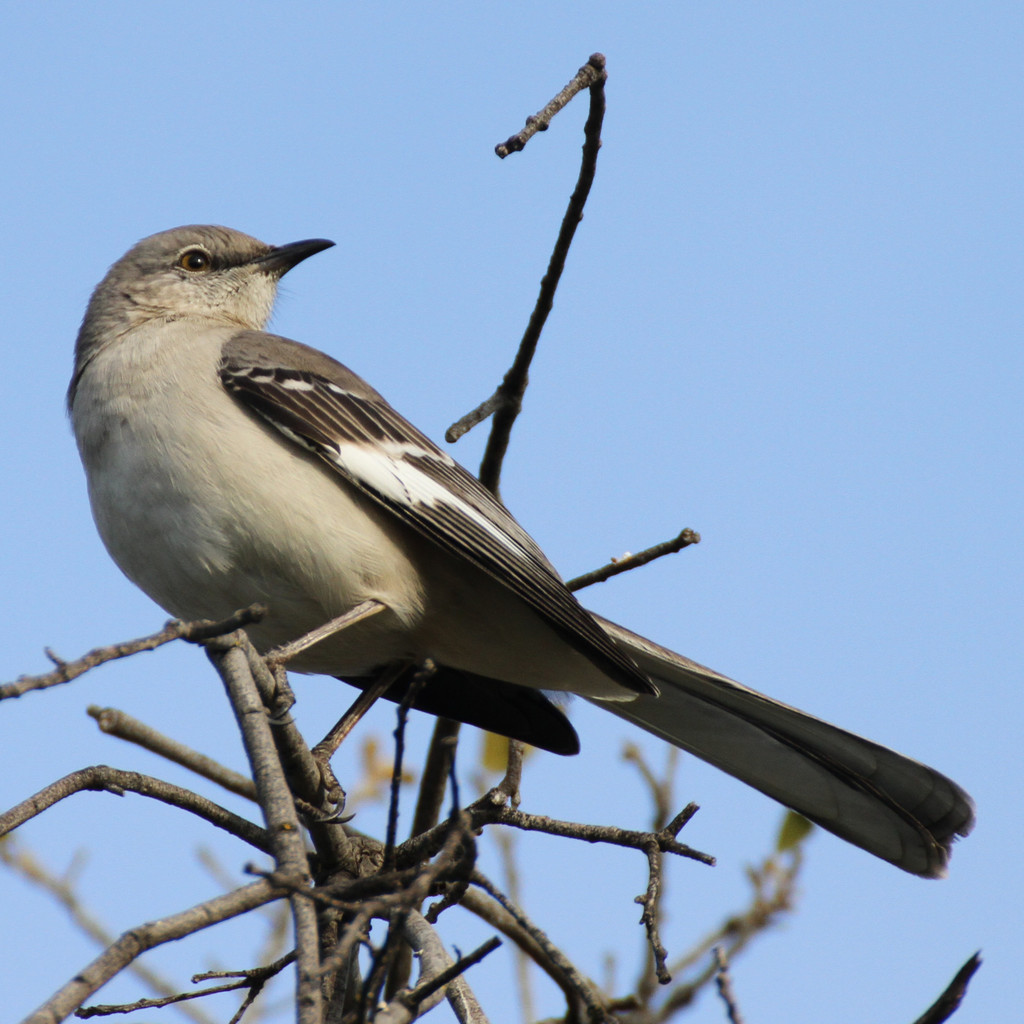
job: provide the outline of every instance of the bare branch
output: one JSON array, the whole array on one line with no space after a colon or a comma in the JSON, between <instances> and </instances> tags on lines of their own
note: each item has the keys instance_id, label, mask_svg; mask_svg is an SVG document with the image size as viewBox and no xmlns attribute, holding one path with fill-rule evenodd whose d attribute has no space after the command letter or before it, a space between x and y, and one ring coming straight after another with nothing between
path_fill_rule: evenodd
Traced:
<instances>
[{"instance_id":1,"label":"bare branch","mask_svg":"<svg viewBox=\"0 0 1024 1024\"><path fill-rule=\"evenodd\" d=\"M223 680L240 729L270 836L278 874L303 886L311 884L311 871L297 814L272 735L265 708L250 670L246 653L239 644L240 637L222 637L207 642L207 653ZM318 977L319 961L319 935L315 906L301 895L291 895L297 957L297 1007L299 1024L319 1024L322 1019L321 990Z\"/></svg>"},{"instance_id":2,"label":"bare branch","mask_svg":"<svg viewBox=\"0 0 1024 1024\"><path fill-rule=\"evenodd\" d=\"M725 1004L730 1024L744 1024L732 987L728 959L723 948L719 946L714 948L714 954L716 966L716 985L720 996Z\"/></svg>"},{"instance_id":3,"label":"bare branch","mask_svg":"<svg viewBox=\"0 0 1024 1024\"><path fill-rule=\"evenodd\" d=\"M461 907L469 911L498 930L508 938L561 988L567 999L571 1000L574 995L570 981L547 956L543 947L536 940L530 931L522 925L516 917L500 903L489 895L471 888L465 894L460 903Z\"/></svg>"},{"instance_id":4,"label":"bare branch","mask_svg":"<svg viewBox=\"0 0 1024 1024\"><path fill-rule=\"evenodd\" d=\"M403 926L403 934L413 951L420 959L420 979L415 989L397 993L391 1003L377 1011L374 1019L377 1024L406 1024L429 1010L444 998L446 985L450 1004L458 1019L465 1024L486 1024L487 1019L468 986L460 976L501 944L498 938L490 940L468 955L453 963L433 928L419 913L411 912Z\"/></svg>"},{"instance_id":5,"label":"bare branch","mask_svg":"<svg viewBox=\"0 0 1024 1024\"><path fill-rule=\"evenodd\" d=\"M491 800L506 800L511 808L518 809L521 801L520 786L522 775L525 752L525 745L520 741L509 738L508 743L508 760L505 774L502 779L492 791Z\"/></svg>"},{"instance_id":6,"label":"bare branch","mask_svg":"<svg viewBox=\"0 0 1024 1024\"><path fill-rule=\"evenodd\" d=\"M504 876L504 887L511 901L518 905L522 904L522 891L517 854L517 844L520 834L511 829L500 829L492 835L497 847ZM530 957L517 945L514 951L517 993L522 1021L534 1021L536 1017L534 1003L533 980L530 968Z\"/></svg>"},{"instance_id":7,"label":"bare branch","mask_svg":"<svg viewBox=\"0 0 1024 1024\"><path fill-rule=\"evenodd\" d=\"M528 814L508 808L500 808L497 814L495 822L530 831L537 831L552 835L578 839L592 843L603 843L646 851L652 842L660 851L675 854L711 866L715 864L715 858L676 841L668 828L656 833L647 833L610 826L601 826L561 821L543 816Z\"/></svg>"},{"instance_id":8,"label":"bare branch","mask_svg":"<svg viewBox=\"0 0 1024 1024\"><path fill-rule=\"evenodd\" d=\"M295 959L292 954L275 964L242 972L211 972L193 977L193 982L210 977L233 977L237 980L224 984L190 992L181 992L158 999L140 999L130 1004L99 1004L77 1010L75 1014L79 1019L128 1013L139 1009L158 1008L178 1004L212 995L245 989L248 993L243 1006L250 1005L268 981Z\"/></svg>"},{"instance_id":9,"label":"bare branch","mask_svg":"<svg viewBox=\"0 0 1024 1024\"><path fill-rule=\"evenodd\" d=\"M251 779L230 769L211 758L171 738L119 709L90 705L86 712L95 719L100 729L105 733L135 744L182 766L236 794L251 800L256 800L256 789Z\"/></svg>"},{"instance_id":10,"label":"bare branch","mask_svg":"<svg viewBox=\"0 0 1024 1024\"><path fill-rule=\"evenodd\" d=\"M452 443L492 411L494 415L491 431L480 468L479 480L497 495L502 464L514 423L519 414L528 379L528 371L545 323L553 305L554 297L576 229L583 215L583 209L594 179L605 105L604 86L606 75L603 56L595 54L578 76L580 87L567 94L558 109L582 88L589 87L590 107L585 127L582 163L576 185L571 197L545 274L541 283L539 295L512 365L493 396L478 409L449 428L445 438ZM546 125L542 111L537 125Z\"/></svg>"},{"instance_id":11,"label":"bare branch","mask_svg":"<svg viewBox=\"0 0 1024 1024\"><path fill-rule=\"evenodd\" d=\"M610 826L601 826L570 822L525 813L505 806L505 796L497 789L493 789L466 809L470 829L476 833L489 824L503 824L529 831L537 831L552 835L582 840L591 843L605 843L645 851L653 841L662 852L670 853L713 866L716 858L678 842L675 838L678 831L696 812L696 805L690 805L663 830L656 832L642 832ZM440 848L447 836L447 826L440 825L401 844L396 851L396 861L401 866L417 862L430 856Z\"/></svg>"},{"instance_id":12,"label":"bare branch","mask_svg":"<svg viewBox=\"0 0 1024 1024\"><path fill-rule=\"evenodd\" d=\"M104 949L115 941L116 935L101 923L84 905L68 875L58 876L12 836L0 843L0 861L21 877L51 895L68 913L71 919L80 930ZM169 997L178 991L178 986L140 962L133 962L126 968L152 991ZM199 1024L212 1024L211 1020L199 1007L185 1006L178 1008L180 1013Z\"/></svg>"},{"instance_id":13,"label":"bare branch","mask_svg":"<svg viewBox=\"0 0 1024 1024\"><path fill-rule=\"evenodd\" d=\"M802 863L801 849L796 845L781 855L772 853L758 867L747 869L753 890L750 906L739 913L730 916L717 928L676 961L669 965L670 974L678 976L704 960L714 947L722 945L729 960L733 959L758 935L773 925L782 914L792 909L798 876ZM666 1020L681 1008L689 1005L700 990L715 978L716 966L712 961L694 977L672 989L658 1007L657 1020Z\"/></svg>"},{"instance_id":14,"label":"bare branch","mask_svg":"<svg viewBox=\"0 0 1024 1024\"><path fill-rule=\"evenodd\" d=\"M414 819L410 834L414 836L424 832L436 825L439 819L450 770L455 754L455 748L461 723L445 718L438 718L435 723L427 758L423 771Z\"/></svg>"},{"instance_id":15,"label":"bare branch","mask_svg":"<svg viewBox=\"0 0 1024 1024\"><path fill-rule=\"evenodd\" d=\"M286 698L282 705L279 692L280 684L244 633L238 633L234 641L246 656L248 666L264 706L276 709L271 721L273 739L290 785L307 817L307 826L315 847L325 866L354 878L373 867L365 863L364 852L359 842L351 840L333 814L335 807L323 798L321 772L308 746L287 709L291 705Z\"/></svg>"},{"instance_id":16,"label":"bare branch","mask_svg":"<svg viewBox=\"0 0 1024 1024\"><path fill-rule=\"evenodd\" d=\"M421 1007L425 999L434 992L446 986L451 986L468 969L481 961L492 952L501 946L501 939L492 937L469 954L460 958L433 977L429 977L419 983L408 995L407 1000L413 1007ZM463 1012L453 1002L453 1008L461 1021L473 1019L484 1020L483 1015L478 1004L472 1017ZM470 994L467 989L459 1001L463 1004L463 1009L467 1010L465 995Z\"/></svg>"},{"instance_id":17,"label":"bare branch","mask_svg":"<svg viewBox=\"0 0 1024 1024\"><path fill-rule=\"evenodd\" d=\"M66 797L82 791L105 791L119 796L129 791L157 800L190 812L237 837L262 852L270 853L272 848L271 838L265 830L196 793L140 773L124 771L101 765L87 768L71 773L0 815L0 837Z\"/></svg>"},{"instance_id":18,"label":"bare branch","mask_svg":"<svg viewBox=\"0 0 1024 1024\"><path fill-rule=\"evenodd\" d=\"M524 129L495 146L495 152L502 159L514 152L520 152L532 136L538 132L547 130L553 117L569 103L574 96L585 88L591 88L599 81L603 82L606 77L605 66L605 57L599 53L594 53L566 86L543 108L536 114L527 118Z\"/></svg>"},{"instance_id":19,"label":"bare branch","mask_svg":"<svg viewBox=\"0 0 1024 1024\"><path fill-rule=\"evenodd\" d=\"M473 871L471 882L482 889L508 913L522 930L528 934L534 947L542 952L543 958L548 961L563 979L562 986L569 1002L570 1014L576 1010L573 997L584 1004L591 1020L611 1023L601 993L589 979L585 978L559 948L554 945L543 931L532 922L520 908L478 871Z\"/></svg>"},{"instance_id":20,"label":"bare branch","mask_svg":"<svg viewBox=\"0 0 1024 1024\"><path fill-rule=\"evenodd\" d=\"M636 897L634 901L643 906L641 921L647 933L648 941L654 961L655 974L659 983L664 985L671 983L671 975L666 968L667 951L661 941L659 931L659 900L662 881L663 856L656 843L650 843L646 849L649 868L649 880L645 894Z\"/></svg>"},{"instance_id":21,"label":"bare branch","mask_svg":"<svg viewBox=\"0 0 1024 1024\"><path fill-rule=\"evenodd\" d=\"M400 789L403 778L402 763L404 754L405 732L408 714L422 688L436 672L436 666L432 660L426 658L415 673L406 692L399 705L396 718L396 727L394 731L395 750L391 783L388 820L382 869L389 870L394 866L394 853L396 844Z\"/></svg>"},{"instance_id":22,"label":"bare branch","mask_svg":"<svg viewBox=\"0 0 1024 1024\"><path fill-rule=\"evenodd\" d=\"M48 651L48 655L57 666L56 671L38 676L23 676L13 683L0 685L0 700L20 696L32 690L44 689L70 681L98 665L145 651L153 650L162 645L180 639L195 642L202 642L212 637L226 634L260 620L267 610L261 605L254 605L236 612L227 619L220 622L201 620L190 622L170 620L161 631L146 637L94 649L78 659L67 662Z\"/></svg>"},{"instance_id":23,"label":"bare branch","mask_svg":"<svg viewBox=\"0 0 1024 1024\"><path fill-rule=\"evenodd\" d=\"M262 879L236 891L216 897L170 917L141 925L126 932L99 957L85 967L24 1021L24 1024L57 1024L73 1012L90 996L144 952L157 946L186 936L249 911L281 897L287 892Z\"/></svg>"},{"instance_id":24,"label":"bare branch","mask_svg":"<svg viewBox=\"0 0 1024 1024\"><path fill-rule=\"evenodd\" d=\"M451 719L440 717L436 719L422 775L410 836L415 836L427 831L438 823L450 772L452 768L461 724ZM407 945L397 956L388 980L388 995L392 996L407 984L411 971L411 953Z\"/></svg>"},{"instance_id":25,"label":"bare branch","mask_svg":"<svg viewBox=\"0 0 1024 1024\"><path fill-rule=\"evenodd\" d=\"M445 433L445 440L449 443L455 443L463 436L490 416L504 403L505 398L500 386L495 392L476 407L449 426Z\"/></svg>"},{"instance_id":26,"label":"bare branch","mask_svg":"<svg viewBox=\"0 0 1024 1024\"><path fill-rule=\"evenodd\" d=\"M617 575L645 565L658 558L675 553L691 545L699 543L701 539L700 535L691 529L687 528L674 538L655 545L635 554L627 554L611 561L603 567L581 575L566 582L566 587L573 592L598 583L603 582Z\"/></svg>"}]
</instances>

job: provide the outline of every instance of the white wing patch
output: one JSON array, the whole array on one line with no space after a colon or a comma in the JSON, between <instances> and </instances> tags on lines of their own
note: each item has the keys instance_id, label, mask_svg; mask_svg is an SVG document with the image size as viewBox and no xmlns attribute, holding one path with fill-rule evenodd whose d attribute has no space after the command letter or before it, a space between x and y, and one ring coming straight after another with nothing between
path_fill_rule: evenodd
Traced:
<instances>
[{"instance_id":1,"label":"white wing patch","mask_svg":"<svg viewBox=\"0 0 1024 1024\"><path fill-rule=\"evenodd\" d=\"M519 558L524 557L521 545L499 526L449 488L419 468L414 460L419 459L450 464L453 460L442 454L395 442L383 442L371 448L364 444L344 442L337 445L337 455L331 454L343 470L389 500L412 507L423 505L431 507L447 506L457 514L471 520Z\"/></svg>"}]
</instances>

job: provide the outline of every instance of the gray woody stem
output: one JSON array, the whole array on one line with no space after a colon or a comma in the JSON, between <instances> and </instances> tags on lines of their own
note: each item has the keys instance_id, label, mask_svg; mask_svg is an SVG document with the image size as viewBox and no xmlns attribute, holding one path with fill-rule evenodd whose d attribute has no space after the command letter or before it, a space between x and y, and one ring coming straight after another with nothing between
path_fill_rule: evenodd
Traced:
<instances>
[{"instance_id":1,"label":"gray woody stem","mask_svg":"<svg viewBox=\"0 0 1024 1024\"><path fill-rule=\"evenodd\" d=\"M246 641L244 635L237 633L208 642L207 653L223 680L241 732L272 844L277 875L294 886L307 887L311 878L302 831L271 732L266 710L260 698L243 645ZM323 1015L319 976L319 937L315 906L306 895L293 891L290 899L295 931L297 962L297 1007L299 1024L320 1024Z\"/></svg>"}]
</instances>

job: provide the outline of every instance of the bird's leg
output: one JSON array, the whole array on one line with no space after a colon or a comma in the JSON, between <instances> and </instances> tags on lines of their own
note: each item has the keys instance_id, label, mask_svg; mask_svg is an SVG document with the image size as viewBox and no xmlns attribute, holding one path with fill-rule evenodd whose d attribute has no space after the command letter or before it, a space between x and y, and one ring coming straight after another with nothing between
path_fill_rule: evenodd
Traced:
<instances>
[{"instance_id":1,"label":"bird's leg","mask_svg":"<svg viewBox=\"0 0 1024 1024\"><path fill-rule=\"evenodd\" d=\"M344 809L345 793L336 779L330 766L330 759L347 736L372 706L394 683L407 667L406 662L398 662L383 669L378 677L363 690L345 713L321 741L312 750L313 757L320 771L327 799L336 805L335 815L340 815Z\"/></svg>"},{"instance_id":2,"label":"bird's leg","mask_svg":"<svg viewBox=\"0 0 1024 1024\"><path fill-rule=\"evenodd\" d=\"M301 637L268 651L264 658L275 679L276 686L275 705L271 715L271 724L282 721L296 701L287 679L285 668L286 663L299 654L325 639L385 609L387 605L374 599L368 599L345 613L317 627Z\"/></svg>"}]
</instances>

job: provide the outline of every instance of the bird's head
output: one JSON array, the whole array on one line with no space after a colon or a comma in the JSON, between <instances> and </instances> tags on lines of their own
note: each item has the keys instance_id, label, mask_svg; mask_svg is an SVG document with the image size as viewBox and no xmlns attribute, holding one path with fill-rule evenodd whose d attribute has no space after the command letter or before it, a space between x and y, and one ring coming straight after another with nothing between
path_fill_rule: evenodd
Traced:
<instances>
[{"instance_id":1,"label":"bird's head","mask_svg":"<svg viewBox=\"0 0 1024 1024\"><path fill-rule=\"evenodd\" d=\"M311 239L274 247L243 233L219 226L191 225L172 229L144 238L113 265L93 293L76 343L76 375L100 347L149 321L196 320L248 329L261 330L269 320L280 278L301 261L335 244L327 239Z\"/></svg>"}]
</instances>

